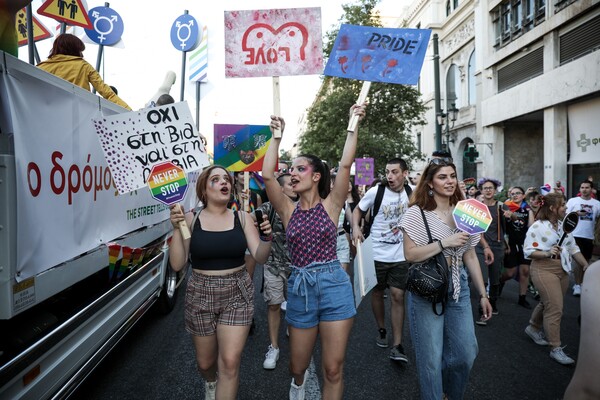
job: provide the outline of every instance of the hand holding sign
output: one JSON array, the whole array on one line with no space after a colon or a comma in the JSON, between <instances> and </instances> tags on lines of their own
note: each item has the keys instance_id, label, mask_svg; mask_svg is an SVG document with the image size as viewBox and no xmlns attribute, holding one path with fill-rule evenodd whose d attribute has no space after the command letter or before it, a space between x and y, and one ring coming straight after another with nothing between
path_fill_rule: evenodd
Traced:
<instances>
[{"instance_id":1,"label":"hand holding sign","mask_svg":"<svg viewBox=\"0 0 600 400\"><path fill-rule=\"evenodd\" d=\"M453 217L457 228L472 235L479 234L487 231L492 221L492 218L486 205L474 199L467 199L458 202L453 212Z\"/></svg>"},{"instance_id":2,"label":"hand holding sign","mask_svg":"<svg viewBox=\"0 0 600 400\"><path fill-rule=\"evenodd\" d=\"M187 188L187 180L183 169L170 162L166 162L153 167L148 180L148 184L153 198L164 204L172 206L184 199ZM171 220L173 224L174 215L177 222L172 225L179 228L184 240L190 238L190 232L185 221L183 208L175 206L171 208Z\"/></svg>"}]
</instances>

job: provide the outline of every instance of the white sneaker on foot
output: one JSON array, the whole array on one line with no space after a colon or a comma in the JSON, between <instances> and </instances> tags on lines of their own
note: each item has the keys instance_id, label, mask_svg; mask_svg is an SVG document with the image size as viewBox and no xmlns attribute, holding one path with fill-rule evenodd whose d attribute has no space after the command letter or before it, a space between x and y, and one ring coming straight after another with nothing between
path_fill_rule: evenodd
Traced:
<instances>
[{"instance_id":1,"label":"white sneaker on foot","mask_svg":"<svg viewBox=\"0 0 600 400\"><path fill-rule=\"evenodd\" d=\"M573 287L573 296L579 297L581 294L581 285L577 284L574 284Z\"/></svg>"},{"instance_id":2,"label":"white sneaker on foot","mask_svg":"<svg viewBox=\"0 0 600 400\"><path fill-rule=\"evenodd\" d=\"M557 347L553 349L552 349L550 353L550 357L559 363L563 365L570 365L575 363L575 361L564 353L563 348L565 347Z\"/></svg>"},{"instance_id":3,"label":"white sneaker on foot","mask_svg":"<svg viewBox=\"0 0 600 400\"><path fill-rule=\"evenodd\" d=\"M305 400L305 388L307 379L308 371L309 370L307 370L304 375L304 380L302 384L298 386L295 382L293 377L292 379L289 394L289 400Z\"/></svg>"},{"instance_id":4,"label":"white sneaker on foot","mask_svg":"<svg viewBox=\"0 0 600 400\"><path fill-rule=\"evenodd\" d=\"M265 355L265 359L263 363L263 368L269 370L270 370L274 369L279 358L280 349L276 348L275 348L271 345L269 345L267 353Z\"/></svg>"},{"instance_id":5,"label":"white sneaker on foot","mask_svg":"<svg viewBox=\"0 0 600 400\"><path fill-rule=\"evenodd\" d=\"M216 381L214 382L205 382L205 399L208 400L215 400L216 396L216 387L217 383Z\"/></svg>"},{"instance_id":6,"label":"white sneaker on foot","mask_svg":"<svg viewBox=\"0 0 600 400\"><path fill-rule=\"evenodd\" d=\"M548 344L544 334L540 329L536 331L534 327L530 325L528 325L525 330L525 333L537 344L543 346L547 346Z\"/></svg>"}]
</instances>

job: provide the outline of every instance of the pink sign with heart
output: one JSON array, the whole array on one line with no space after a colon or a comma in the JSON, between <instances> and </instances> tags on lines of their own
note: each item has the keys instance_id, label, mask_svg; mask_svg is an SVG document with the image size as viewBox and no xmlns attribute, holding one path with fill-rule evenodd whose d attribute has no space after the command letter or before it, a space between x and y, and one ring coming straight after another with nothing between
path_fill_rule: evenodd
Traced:
<instances>
[{"instance_id":1,"label":"pink sign with heart","mask_svg":"<svg viewBox=\"0 0 600 400\"><path fill-rule=\"evenodd\" d=\"M310 8L232 11L225 11L225 77L261 77L320 74L323 69L321 14L320 7Z\"/></svg>"}]
</instances>

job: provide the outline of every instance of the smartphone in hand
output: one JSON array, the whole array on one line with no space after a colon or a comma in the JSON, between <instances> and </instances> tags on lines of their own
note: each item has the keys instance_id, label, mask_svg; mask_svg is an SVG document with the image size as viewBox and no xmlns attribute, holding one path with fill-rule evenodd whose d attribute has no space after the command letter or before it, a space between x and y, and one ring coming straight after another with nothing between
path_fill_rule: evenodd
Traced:
<instances>
[{"instance_id":1,"label":"smartphone in hand","mask_svg":"<svg viewBox=\"0 0 600 400\"><path fill-rule=\"evenodd\" d=\"M263 214L261 210L255 210L255 214L258 226L260 236L265 236L265 235L260 226L260 225L263 221Z\"/></svg>"}]
</instances>

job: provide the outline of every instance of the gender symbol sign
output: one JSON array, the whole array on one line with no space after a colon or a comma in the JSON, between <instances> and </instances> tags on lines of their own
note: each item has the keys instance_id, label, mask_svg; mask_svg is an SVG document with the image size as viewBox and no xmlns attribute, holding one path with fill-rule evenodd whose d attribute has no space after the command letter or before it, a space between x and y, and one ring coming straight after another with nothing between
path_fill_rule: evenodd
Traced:
<instances>
[{"instance_id":1,"label":"gender symbol sign","mask_svg":"<svg viewBox=\"0 0 600 400\"><path fill-rule=\"evenodd\" d=\"M171 42L176 49L180 51L186 52L194 49L199 37L199 31L198 24L194 17L188 14L183 14L174 21L171 30Z\"/></svg>"},{"instance_id":2,"label":"gender symbol sign","mask_svg":"<svg viewBox=\"0 0 600 400\"><path fill-rule=\"evenodd\" d=\"M26 7L17 12L15 23L16 21L16 27L18 39L18 46L25 46L28 42L28 30L26 14ZM33 27L33 41L35 42L52 37L53 35L45 25L40 22L38 18L34 15L32 15Z\"/></svg>"},{"instance_id":3,"label":"gender symbol sign","mask_svg":"<svg viewBox=\"0 0 600 400\"><path fill-rule=\"evenodd\" d=\"M69 1L65 0L46 0L37 11L38 14L55 19L66 24L80 26L87 29L92 29L92 25L87 12L81 0L73 0Z\"/></svg>"},{"instance_id":4,"label":"gender symbol sign","mask_svg":"<svg viewBox=\"0 0 600 400\"><path fill-rule=\"evenodd\" d=\"M120 40L124 30L124 25L121 16L114 10L108 7L102 6L93 8L89 12L89 16L93 24L93 29L85 29L87 36L93 41L98 44L108 46L114 45Z\"/></svg>"},{"instance_id":5,"label":"gender symbol sign","mask_svg":"<svg viewBox=\"0 0 600 400\"><path fill-rule=\"evenodd\" d=\"M412 29L384 28L343 24L340 29L324 71L325 75L375 82L416 85L418 81L430 37L431 31L427 29Z\"/></svg>"},{"instance_id":6,"label":"gender symbol sign","mask_svg":"<svg viewBox=\"0 0 600 400\"><path fill-rule=\"evenodd\" d=\"M118 191L121 195L145 186L152 169L156 165L169 161L179 166L186 172L190 172L200 169L209 164L206 150L199 138L195 124L186 102L181 102L143 110L118 114L93 120L106 160Z\"/></svg>"},{"instance_id":7,"label":"gender symbol sign","mask_svg":"<svg viewBox=\"0 0 600 400\"><path fill-rule=\"evenodd\" d=\"M321 74L323 58L322 53L321 12L320 8L309 8L233 11L225 11L225 73L227 78L236 77L266 77L313 74Z\"/></svg>"},{"instance_id":8,"label":"gender symbol sign","mask_svg":"<svg viewBox=\"0 0 600 400\"><path fill-rule=\"evenodd\" d=\"M188 187L187 181L184 170L171 162L166 162L153 166L147 181L152 197L158 201L166 205L171 205L183 201Z\"/></svg>"},{"instance_id":9,"label":"gender symbol sign","mask_svg":"<svg viewBox=\"0 0 600 400\"><path fill-rule=\"evenodd\" d=\"M458 202L453 212L453 217L457 228L472 235L479 234L487 231L492 221L492 218L486 205L481 202L474 199L470 199L464 200Z\"/></svg>"}]
</instances>

